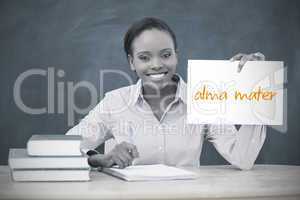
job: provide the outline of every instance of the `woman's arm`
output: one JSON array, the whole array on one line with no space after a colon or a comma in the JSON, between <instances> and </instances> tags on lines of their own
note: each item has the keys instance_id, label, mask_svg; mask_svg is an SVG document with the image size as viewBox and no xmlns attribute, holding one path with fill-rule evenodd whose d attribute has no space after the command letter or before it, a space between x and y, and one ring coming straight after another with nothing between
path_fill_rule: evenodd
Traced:
<instances>
[{"instance_id":1,"label":"woman's arm","mask_svg":"<svg viewBox=\"0 0 300 200\"><path fill-rule=\"evenodd\" d=\"M109 102L110 102L109 97L106 96L94 109L90 111L88 115L77 125L71 129L65 134L70 135L81 135L83 139L81 146L82 151L89 156L88 162L91 167L110 167L116 164L119 168L123 168L129 166L132 162L134 158L138 157L138 152L135 145L124 142L115 145L113 149L109 153L101 154L93 149L96 148L103 143L108 140L115 137L111 134L109 125L111 122Z\"/></svg>"},{"instance_id":2,"label":"woman's arm","mask_svg":"<svg viewBox=\"0 0 300 200\"><path fill-rule=\"evenodd\" d=\"M217 150L228 162L237 167L244 170L251 169L264 143L266 136L266 126L258 125L242 125L238 131L233 125L211 125L207 134L207 139L214 145Z\"/></svg>"},{"instance_id":3,"label":"woman's arm","mask_svg":"<svg viewBox=\"0 0 300 200\"><path fill-rule=\"evenodd\" d=\"M111 138L113 138L113 136L110 131L110 127L108 126L110 117L109 110L107 104L108 99L106 97L97 105L75 126L69 130L67 131L66 135L81 135L83 139L81 143L81 152L86 153L90 150L92 150L96 148L107 140Z\"/></svg>"},{"instance_id":4,"label":"woman's arm","mask_svg":"<svg viewBox=\"0 0 300 200\"><path fill-rule=\"evenodd\" d=\"M139 156L136 146L132 144L125 142L121 142L123 143L118 144L109 152L105 154L97 154L97 153L92 155L88 157L88 162L91 167L111 167L116 164L120 168L124 168L131 165L133 160Z\"/></svg>"},{"instance_id":5,"label":"woman's arm","mask_svg":"<svg viewBox=\"0 0 300 200\"><path fill-rule=\"evenodd\" d=\"M219 153L229 162L233 165L241 169L251 169L262 147L265 140L266 134L266 126L242 125L236 125L232 126L226 125L214 125L210 127L207 135L208 139L213 143ZM262 53L258 52L257 53L247 54L240 53L234 56L229 60L234 61L240 61L238 67L237 71L240 72L244 66L247 61L265 60L265 57Z\"/></svg>"}]
</instances>

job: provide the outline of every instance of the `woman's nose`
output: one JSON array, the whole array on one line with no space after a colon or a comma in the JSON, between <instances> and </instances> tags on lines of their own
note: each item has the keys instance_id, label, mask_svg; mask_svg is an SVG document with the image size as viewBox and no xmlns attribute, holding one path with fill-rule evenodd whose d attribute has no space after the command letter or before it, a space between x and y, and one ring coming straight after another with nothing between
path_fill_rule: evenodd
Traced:
<instances>
[{"instance_id":1,"label":"woman's nose","mask_svg":"<svg viewBox=\"0 0 300 200\"><path fill-rule=\"evenodd\" d=\"M156 58L155 59L154 58L151 66L151 69L156 70L160 70L162 67L162 63L160 59Z\"/></svg>"}]
</instances>

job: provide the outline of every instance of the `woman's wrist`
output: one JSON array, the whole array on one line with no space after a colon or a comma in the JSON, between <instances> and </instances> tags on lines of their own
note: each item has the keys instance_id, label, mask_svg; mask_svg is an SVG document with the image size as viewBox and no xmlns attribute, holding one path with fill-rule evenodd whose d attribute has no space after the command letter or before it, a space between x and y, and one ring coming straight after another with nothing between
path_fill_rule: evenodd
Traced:
<instances>
[{"instance_id":1,"label":"woman's wrist","mask_svg":"<svg viewBox=\"0 0 300 200\"><path fill-rule=\"evenodd\" d=\"M94 155L90 155L88 158L88 163L91 167L95 168L100 167L102 167L102 163L101 160L102 160L104 155L100 154L92 154Z\"/></svg>"},{"instance_id":2,"label":"woman's wrist","mask_svg":"<svg viewBox=\"0 0 300 200\"><path fill-rule=\"evenodd\" d=\"M99 167L110 167L114 164L112 160L110 155L108 154L103 154L97 153L99 154L96 154L89 156L88 160L88 164L92 167L96 168Z\"/></svg>"}]
</instances>

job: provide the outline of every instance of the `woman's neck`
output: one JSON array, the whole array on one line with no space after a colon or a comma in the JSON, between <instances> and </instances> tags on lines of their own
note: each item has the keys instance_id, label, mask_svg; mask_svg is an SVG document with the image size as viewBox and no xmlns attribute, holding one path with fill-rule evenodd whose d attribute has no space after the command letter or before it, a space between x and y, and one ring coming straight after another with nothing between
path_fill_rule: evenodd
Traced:
<instances>
[{"instance_id":1,"label":"woman's neck","mask_svg":"<svg viewBox=\"0 0 300 200\"><path fill-rule=\"evenodd\" d=\"M149 105L151 108L154 115L157 119L159 121L160 121L163 115L163 114L169 105L174 101L178 85L178 82L174 81L169 84L165 85L165 87L159 88L152 87L145 85L143 85L143 95L145 100Z\"/></svg>"},{"instance_id":2,"label":"woman's neck","mask_svg":"<svg viewBox=\"0 0 300 200\"><path fill-rule=\"evenodd\" d=\"M146 100L151 101L161 101L162 99L169 98L174 98L176 94L177 88L178 83L173 81L171 83L166 85L163 87L156 87L152 85L143 85L143 95Z\"/></svg>"}]
</instances>

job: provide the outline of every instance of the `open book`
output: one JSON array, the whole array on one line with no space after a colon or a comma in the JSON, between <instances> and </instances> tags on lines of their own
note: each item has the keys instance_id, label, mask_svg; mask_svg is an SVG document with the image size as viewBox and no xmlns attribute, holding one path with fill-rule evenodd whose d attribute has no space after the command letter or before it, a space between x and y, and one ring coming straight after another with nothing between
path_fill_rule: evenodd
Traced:
<instances>
[{"instance_id":1,"label":"open book","mask_svg":"<svg viewBox=\"0 0 300 200\"><path fill-rule=\"evenodd\" d=\"M167 166L162 164L156 164L154 165L142 165L130 166L123 169L113 168L105 168L104 167L103 172L117 177L127 181L155 181L176 180L190 179L194 179L198 178L196 173L181 169L174 167Z\"/></svg>"}]
</instances>

